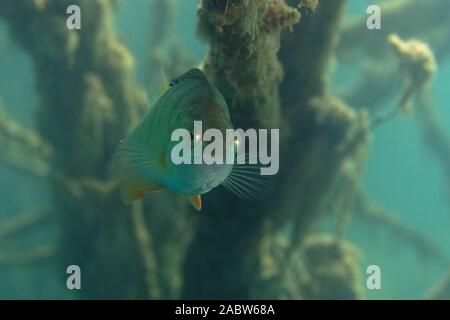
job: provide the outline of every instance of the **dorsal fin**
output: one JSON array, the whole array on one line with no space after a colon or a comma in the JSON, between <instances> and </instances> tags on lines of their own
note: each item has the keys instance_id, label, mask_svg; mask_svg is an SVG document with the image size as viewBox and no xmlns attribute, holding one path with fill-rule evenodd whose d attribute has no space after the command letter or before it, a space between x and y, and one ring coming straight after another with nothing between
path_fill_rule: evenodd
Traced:
<instances>
[{"instance_id":1,"label":"dorsal fin","mask_svg":"<svg viewBox=\"0 0 450 320\"><path fill-rule=\"evenodd\" d=\"M150 87L148 95L148 109L152 108L165 92L170 89L170 84L167 78L163 68L162 67L158 77L155 79L153 83Z\"/></svg>"},{"instance_id":2,"label":"dorsal fin","mask_svg":"<svg viewBox=\"0 0 450 320\"><path fill-rule=\"evenodd\" d=\"M189 70L182 75L175 79L176 80L179 82L189 79L190 80L194 80L208 82L208 80L203 72L197 68L193 68Z\"/></svg>"}]
</instances>

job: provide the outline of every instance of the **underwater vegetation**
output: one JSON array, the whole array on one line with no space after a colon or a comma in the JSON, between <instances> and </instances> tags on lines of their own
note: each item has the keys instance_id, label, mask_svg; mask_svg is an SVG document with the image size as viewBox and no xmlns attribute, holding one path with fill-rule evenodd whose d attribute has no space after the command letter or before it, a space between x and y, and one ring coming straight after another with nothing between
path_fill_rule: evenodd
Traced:
<instances>
[{"instance_id":1,"label":"underwater vegetation","mask_svg":"<svg viewBox=\"0 0 450 320\"><path fill-rule=\"evenodd\" d=\"M142 30L141 39L148 44L144 82L135 76L135 57L116 31L114 13L126 0L0 0L0 19L7 25L12 41L30 58L39 99L32 129L10 116L13 106L0 104L0 164L9 171L29 177L50 190L50 205L0 220L0 270L41 267L54 271L64 287L67 265L76 264L82 271L82 290L75 290L70 298L91 299L365 299L365 266L361 261L365 254L355 241L344 237L353 220L387 231L403 247L413 248L419 258L444 269L449 268L448 243L436 243L399 218L397 213L370 197L363 176L377 130L397 117L418 118L420 134L439 167L446 185L446 200L450 199L450 139L432 92L436 72L450 55L450 4L448 0L413 0L381 1L383 29L372 32L366 29L366 14L350 19L345 16L346 6L354 2L342 0L198 0L197 15L197 36L208 48L201 62L181 44L171 40L179 0L150 0L150 30ZM280 169L269 196L257 201L242 200L220 186L202 196L202 210L199 214L182 198L164 190L127 204L122 201L119 185L114 179L113 155L119 142L127 136L147 111L147 89L162 69L174 79L192 68L200 68L226 101L234 128L280 128ZM343 90L334 89L330 73L339 69L339 65L350 65L357 70L357 81ZM447 273L425 294L419 298L450 299L450 278ZM82 30L69 30L66 26L66 8L74 3L82 9ZM21 234L40 233L38 240L19 245ZM333 227L326 232L319 227L326 218L332 220ZM409 18L415 14L419 16L412 25Z\"/></svg>"}]
</instances>

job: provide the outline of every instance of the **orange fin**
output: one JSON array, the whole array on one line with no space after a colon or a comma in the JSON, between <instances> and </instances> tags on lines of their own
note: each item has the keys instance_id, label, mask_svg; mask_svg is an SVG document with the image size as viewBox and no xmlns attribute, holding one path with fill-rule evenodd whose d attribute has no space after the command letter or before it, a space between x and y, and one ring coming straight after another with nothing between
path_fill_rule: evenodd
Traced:
<instances>
[{"instance_id":1,"label":"orange fin","mask_svg":"<svg viewBox=\"0 0 450 320\"><path fill-rule=\"evenodd\" d=\"M200 195L197 195L193 196L185 196L185 197L187 200L193 207L195 209L198 211L200 211L202 207L202 202L201 197Z\"/></svg>"},{"instance_id":2,"label":"orange fin","mask_svg":"<svg viewBox=\"0 0 450 320\"><path fill-rule=\"evenodd\" d=\"M150 193L159 191L163 189L163 187L159 186L147 186L146 188L146 192Z\"/></svg>"},{"instance_id":3,"label":"orange fin","mask_svg":"<svg viewBox=\"0 0 450 320\"><path fill-rule=\"evenodd\" d=\"M155 192L160 190L164 188L163 187L157 186L152 186L148 185L146 186L142 186L130 184L127 185L123 187L122 188L122 198L124 202L128 204L141 199L145 196L146 193Z\"/></svg>"},{"instance_id":4,"label":"orange fin","mask_svg":"<svg viewBox=\"0 0 450 320\"><path fill-rule=\"evenodd\" d=\"M122 197L123 201L127 204L129 204L133 202L143 198L145 196L145 192L139 190L127 189L122 189Z\"/></svg>"}]
</instances>

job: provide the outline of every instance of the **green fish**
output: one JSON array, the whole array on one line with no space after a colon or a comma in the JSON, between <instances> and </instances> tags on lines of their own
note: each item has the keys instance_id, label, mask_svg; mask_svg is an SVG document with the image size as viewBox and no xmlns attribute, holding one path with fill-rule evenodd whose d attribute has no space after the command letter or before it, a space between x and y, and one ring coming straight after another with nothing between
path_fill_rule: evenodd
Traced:
<instances>
[{"instance_id":1,"label":"green fish","mask_svg":"<svg viewBox=\"0 0 450 320\"><path fill-rule=\"evenodd\" d=\"M230 191L245 199L253 199L263 189L264 185L256 175L252 167L226 162L208 164L202 163L196 165L195 150L199 143L202 147L207 144L195 131L195 122L201 121L203 130L213 129L218 130L224 137L229 129L233 129L227 104L221 93L213 86L200 69L192 69L181 76L169 82L163 77L162 83L152 96L149 102L150 106L143 118L132 131L127 138L120 143L113 157L113 172L120 185L123 199L125 203L130 203L144 197L147 193L161 190L165 188L186 198L196 210L201 210L202 204L201 195L206 193L222 184ZM175 164L172 160L172 151L180 143L171 139L173 131L183 129L190 134L189 141L195 142L191 146L191 161L189 165L185 163ZM225 141L220 152L223 156L229 152L233 155L237 155L237 140Z\"/></svg>"},{"instance_id":2,"label":"green fish","mask_svg":"<svg viewBox=\"0 0 450 320\"><path fill-rule=\"evenodd\" d=\"M233 165L222 164L204 165L174 164L171 160L171 152L177 142L171 141L172 131L182 128L189 130L193 139L194 121L202 121L204 129L216 128L225 134L225 130L233 128L230 118L227 104L219 91L211 84L200 70L192 69L181 76L169 82L165 79L149 103L150 107L143 118L125 140L121 142L115 153L113 160L113 171L120 184L124 202L129 203L142 198L146 193L160 190L166 188L178 194L185 196L188 200L197 210L201 209L201 195L220 185L231 172ZM224 148L234 147L228 145Z\"/></svg>"}]
</instances>

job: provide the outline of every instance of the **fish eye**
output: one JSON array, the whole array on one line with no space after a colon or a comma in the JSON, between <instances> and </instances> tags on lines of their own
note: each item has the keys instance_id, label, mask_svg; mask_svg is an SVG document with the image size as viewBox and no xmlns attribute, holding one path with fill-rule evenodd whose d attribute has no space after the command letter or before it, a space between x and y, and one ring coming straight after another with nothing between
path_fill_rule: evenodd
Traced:
<instances>
[{"instance_id":1,"label":"fish eye","mask_svg":"<svg viewBox=\"0 0 450 320\"><path fill-rule=\"evenodd\" d=\"M201 141L202 140L202 136L199 134L194 134L194 132L193 131L189 131L191 141L194 141L192 142L197 143Z\"/></svg>"},{"instance_id":2,"label":"fish eye","mask_svg":"<svg viewBox=\"0 0 450 320\"><path fill-rule=\"evenodd\" d=\"M179 83L179 80L173 79L169 82L170 87L172 87Z\"/></svg>"}]
</instances>

